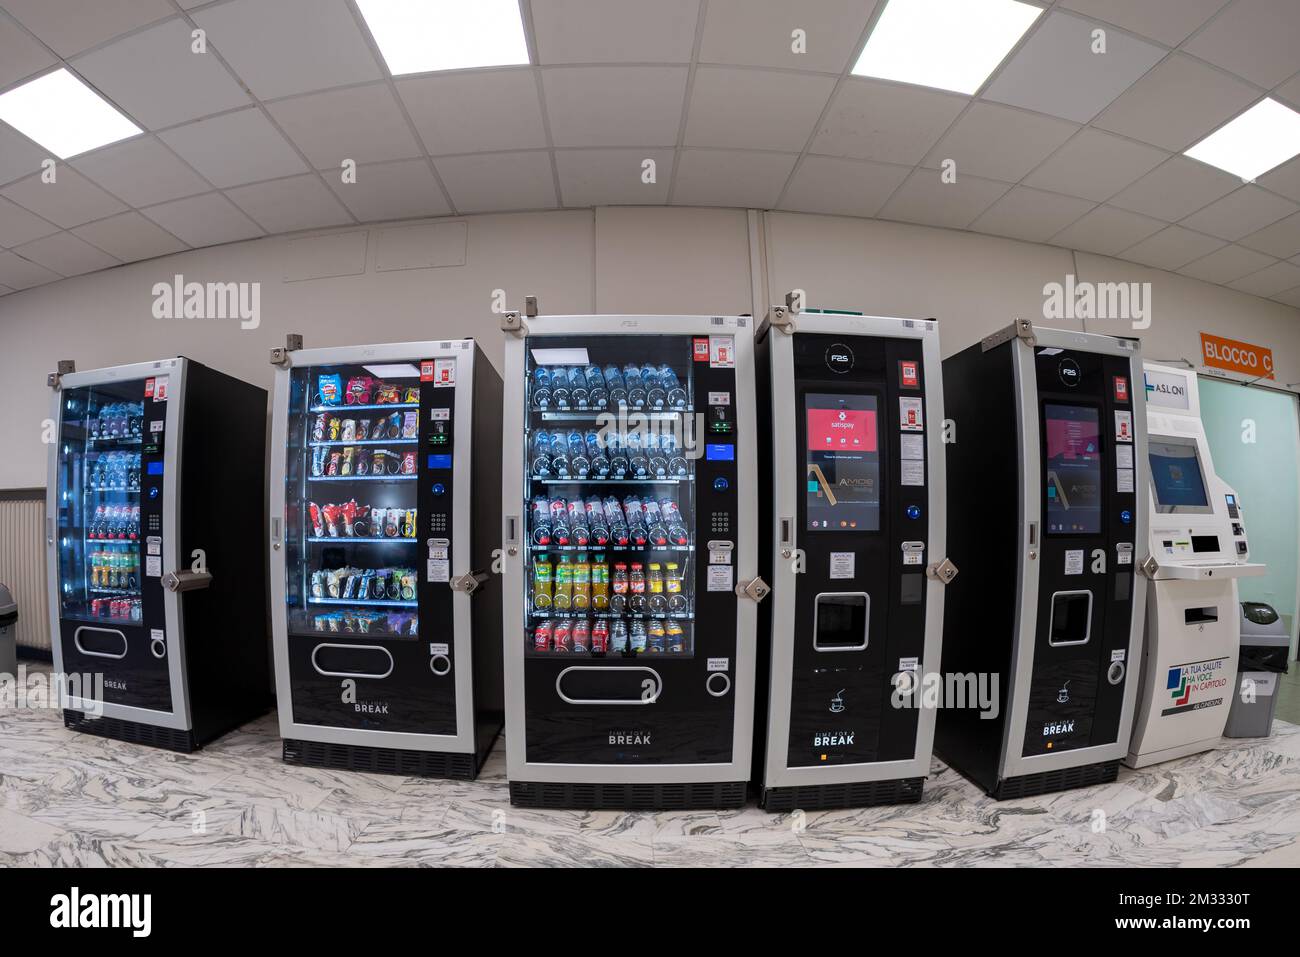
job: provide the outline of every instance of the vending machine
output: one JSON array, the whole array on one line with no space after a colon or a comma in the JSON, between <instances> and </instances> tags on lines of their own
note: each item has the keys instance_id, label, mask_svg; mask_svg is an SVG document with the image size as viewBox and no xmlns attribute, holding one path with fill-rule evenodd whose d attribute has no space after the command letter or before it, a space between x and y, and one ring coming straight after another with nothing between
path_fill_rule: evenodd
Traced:
<instances>
[{"instance_id":1,"label":"vending machine","mask_svg":"<svg viewBox=\"0 0 1300 957\"><path fill-rule=\"evenodd\" d=\"M283 758L288 763L375 772L471 779L477 775L502 724L500 595L492 561L499 542L502 380L472 339L303 350L297 336L271 353L277 367L272 442L270 545L273 642Z\"/></svg>"},{"instance_id":2,"label":"vending machine","mask_svg":"<svg viewBox=\"0 0 1300 957\"><path fill-rule=\"evenodd\" d=\"M1147 439L1139 344L1132 339L1041 328L1019 319L1012 326L948 358L943 365L945 407L953 422L946 442L948 471L948 553L963 572L947 590L942 659L946 700L938 715L935 745L938 756L1000 800L1113 781L1128 747L1136 697L1146 591L1135 578L1147 545Z\"/></svg>"},{"instance_id":3,"label":"vending machine","mask_svg":"<svg viewBox=\"0 0 1300 957\"><path fill-rule=\"evenodd\" d=\"M1209 749L1219 743L1236 693L1241 621L1238 578L1262 575L1267 566L1250 562L1243 515L1236 493L1217 476L1201 417L1196 371L1147 363L1145 370L1151 514L1149 555L1141 567L1147 581L1146 639L1135 724L1125 763L1138 768Z\"/></svg>"},{"instance_id":4,"label":"vending machine","mask_svg":"<svg viewBox=\"0 0 1300 957\"><path fill-rule=\"evenodd\" d=\"M819 314L775 308L758 336L763 474L771 489L763 497L761 571L774 590L760 613L760 703L755 777L761 806L771 811L917 802L930 767L936 710L921 706L921 676L939 669L944 587L957 573L945 552L945 462L942 441L944 407L937 321Z\"/></svg>"},{"instance_id":5,"label":"vending machine","mask_svg":"<svg viewBox=\"0 0 1300 957\"><path fill-rule=\"evenodd\" d=\"M512 804L527 806L590 808L691 808L740 806L745 802L751 757L757 603L767 592L757 573L757 445L752 320L742 316L511 316L506 317L506 378L512 401L506 405L503 510L508 771Z\"/></svg>"},{"instance_id":6,"label":"vending machine","mask_svg":"<svg viewBox=\"0 0 1300 957\"><path fill-rule=\"evenodd\" d=\"M69 729L188 753L269 709L271 692L267 629L263 528L266 391L182 357L82 372L66 361L51 375L53 436L47 488L46 533L52 650L56 674L69 677L64 719Z\"/></svg>"}]
</instances>

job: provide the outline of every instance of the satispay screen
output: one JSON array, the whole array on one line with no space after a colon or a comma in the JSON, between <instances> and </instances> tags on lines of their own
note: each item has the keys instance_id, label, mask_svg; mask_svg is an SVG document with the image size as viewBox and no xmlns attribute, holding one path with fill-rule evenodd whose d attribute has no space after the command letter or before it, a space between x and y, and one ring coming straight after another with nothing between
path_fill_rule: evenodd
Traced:
<instances>
[{"instance_id":1,"label":"satispay screen","mask_svg":"<svg viewBox=\"0 0 1300 957\"><path fill-rule=\"evenodd\" d=\"M1165 439L1151 438L1148 445L1151 476L1158 512L1210 511L1208 499L1195 443Z\"/></svg>"},{"instance_id":2,"label":"satispay screen","mask_svg":"<svg viewBox=\"0 0 1300 957\"><path fill-rule=\"evenodd\" d=\"M1048 532L1054 534L1095 534L1101 532L1101 462L1099 412L1095 409L1081 406L1046 403L1044 409L1045 423Z\"/></svg>"},{"instance_id":3,"label":"satispay screen","mask_svg":"<svg viewBox=\"0 0 1300 957\"><path fill-rule=\"evenodd\" d=\"M875 396L810 393L805 398L806 430L806 505L808 530L876 531L880 529L880 464L878 406Z\"/></svg>"}]
</instances>

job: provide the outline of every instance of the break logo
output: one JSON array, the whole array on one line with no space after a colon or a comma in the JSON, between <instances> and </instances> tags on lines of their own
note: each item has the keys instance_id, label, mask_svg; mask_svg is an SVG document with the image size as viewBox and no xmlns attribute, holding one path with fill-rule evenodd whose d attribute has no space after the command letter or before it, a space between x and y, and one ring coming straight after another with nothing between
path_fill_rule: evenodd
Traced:
<instances>
[{"instance_id":1,"label":"break logo","mask_svg":"<svg viewBox=\"0 0 1300 957\"><path fill-rule=\"evenodd\" d=\"M839 746L850 746L854 744L855 732L836 731L815 732L813 744L815 748Z\"/></svg>"}]
</instances>

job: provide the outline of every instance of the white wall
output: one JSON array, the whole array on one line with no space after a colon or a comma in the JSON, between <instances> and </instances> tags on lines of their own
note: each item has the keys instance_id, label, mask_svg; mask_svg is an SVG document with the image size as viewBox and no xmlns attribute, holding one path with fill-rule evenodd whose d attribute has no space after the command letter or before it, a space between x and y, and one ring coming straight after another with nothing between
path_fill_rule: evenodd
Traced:
<instances>
[{"instance_id":1,"label":"white wall","mask_svg":"<svg viewBox=\"0 0 1300 957\"><path fill-rule=\"evenodd\" d=\"M761 215L756 236L766 243L768 302L753 302L749 218L744 210L640 207L467 217L465 265L389 271L374 268L382 228L371 226L364 274L283 282L294 240L278 237L194 251L80 277L0 298L0 381L5 384L6 407L0 421L0 488L44 486L47 454L40 435L50 406L44 378L60 358L74 358L81 370L182 354L269 388L274 374L267 355L289 332L301 332L310 346L475 336L499 366L502 336L490 308L493 289L504 289L511 308L536 293L543 313L634 312L707 313L761 312L792 288L804 288L810 306L939 319L947 355L1022 316L1042 322L1043 286L1073 272L1083 280L1152 282L1154 311L1151 329L1136 334L1123 323L1102 324L1088 331L1142 335L1147 356L1197 358L1201 329L1273 347L1282 383L1300 381L1300 310L1157 270L1050 247L940 229L842 217L773 213ZM261 325L245 332L232 320L154 319L152 286L180 272L187 281L262 282Z\"/></svg>"}]
</instances>

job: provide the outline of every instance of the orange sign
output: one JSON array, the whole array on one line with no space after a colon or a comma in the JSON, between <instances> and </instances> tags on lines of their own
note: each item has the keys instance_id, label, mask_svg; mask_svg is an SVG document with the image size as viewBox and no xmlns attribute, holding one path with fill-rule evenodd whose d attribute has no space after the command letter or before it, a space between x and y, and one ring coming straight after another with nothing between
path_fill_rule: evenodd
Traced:
<instances>
[{"instance_id":1,"label":"orange sign","mask_svg":"<svg viewBox=\"0 0 1300 957\"><path fill-rule=\"evenodd\" d=\"M1273 353L1271 349L1234 340L1202 332L1200 335L1205 366L1241 373L1254 377L1274 379Z\"/></svg>"}]
</instances>

